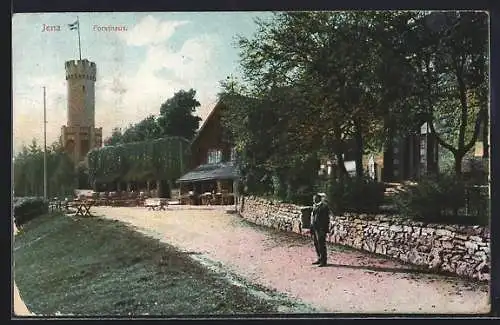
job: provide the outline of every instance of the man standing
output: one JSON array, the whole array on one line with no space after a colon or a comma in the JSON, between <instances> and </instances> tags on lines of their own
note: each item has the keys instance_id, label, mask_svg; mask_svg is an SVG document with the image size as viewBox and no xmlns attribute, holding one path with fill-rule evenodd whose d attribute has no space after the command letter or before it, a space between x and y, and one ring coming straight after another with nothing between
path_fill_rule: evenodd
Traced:
<instances>
[{"instance_id":1,"label":"man standing","mask_svg":"<svg viewBox=\"0 0 500 325\"><path fill-rule=\"evenodd\" d=\"M314 203L312 213L311 227L311 231L318 260L311 264L313 264L322 267L327 265L327 259L326 238L329 227L330 221L329 213L329 209L326 203L324 202L319 194L315 194L313 198Z\"/></svg>"}]
</instances>

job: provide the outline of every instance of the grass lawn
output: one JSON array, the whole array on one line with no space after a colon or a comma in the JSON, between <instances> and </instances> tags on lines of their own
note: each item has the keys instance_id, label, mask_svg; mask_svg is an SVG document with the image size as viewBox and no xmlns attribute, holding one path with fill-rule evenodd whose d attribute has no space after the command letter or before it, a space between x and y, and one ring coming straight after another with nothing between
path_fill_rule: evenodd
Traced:
<instances>
[{"instance_id":1,"label":"grass lawn","mask_svg":"<svg viewBox=\"0 0 500 325\"><path fill-rule=\"evenodd\" d=\"M22 297L29 309L36 314L68 314L93 316L100 315L197 315L275 313L277 307L248 293L246 289L228 283L225 279L201 266L187 256L170 246L132 231L119 222L94 218L75 219L64 215L46 215L29 222L15 238L14 247L14 276Z\"/></svg>"}]
</instances>

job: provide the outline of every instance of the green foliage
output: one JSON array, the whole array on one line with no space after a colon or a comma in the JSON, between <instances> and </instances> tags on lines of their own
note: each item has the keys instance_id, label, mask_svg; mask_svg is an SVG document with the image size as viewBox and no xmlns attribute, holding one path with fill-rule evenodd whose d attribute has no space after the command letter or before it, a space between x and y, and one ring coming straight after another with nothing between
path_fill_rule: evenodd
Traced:
<instances>
[{"instance_id":1,"label":"green foliage","mask_svg":"<svg viewBox=\"0 0 500 325\"><path fill-rule=\"evenodd\" d=\"M116 145L124 142L122 131L120 128L113 128L111 136L104 141L105 145Z\"/></svg>"},{"instance_id":2,"label":"green foliage","mask_svg":"<svg viewBox=\"0 0 500 325\"><path fill-rule=\"evenodd\" d=\"M487 93L488 83L488 15L483 12L452 12L440 13L436 12L431 14L416 14L414 19L408 23L409 31L405 37L404 50L407 54L408 61L414 68L414 92L408 99L422 113L422 117L429 123L432 132L436 133L439 144L451 152L454 157L454 171L457 176L462 176L461 163L464 157L474 145L479 135L480 123L487 124L488 97Z\"/></svg>"},{"instance_id":3,"label":"green foliage","mask_svg":"<svg viewBox=\"0 0 500 325\"><path fill-rule=\"evenodd\" d=\"M339 214L346 212L376 213L380 210L380 206L384 203L384 194L385 188L384 184L372 180L368 178L353 178L347 179L343 182L338 182L333 178L329 178L323 186L324 191L326 195L331 208L334 213Z\"/></svg>"},{"instance_id":4,"label":"green foliage","mask_svg":"<svg viewBox=\"0 0 500 325\"><path fill-rule=\"evenodd\" d=\"M91 182L107 183L117 181L143 181L157 179L161 179L168 180L180 177L184 171L184 163L187 159L186 150L188 147L188 140L178 137L169 137L167 138L123 144L114 146L107 146L90 151L88 155L88 171Z\"/></svg>"},{"instance_id":5,"label":"green foliage","mask_svg":"<svg viewBox=\"0 0 500 325\"><path fill-rule=\"evenodd\" d=\"M182 137L191 140L199 127L200 117L192 115L200 104L196 99L196 91L192 89L186 91L182 90L176 93L164 103L160 106L160 111L158 116L150 115L138 122L130 125L122 131L120 128L114 128L110 137L105 140L105 145L114 145L158 139L165 137L174 136Z\"/></svg>"},{"instance_id":6,"label":"green foliage","mask_svg":"<svg viewBox=\"0 0 500 325\"><path fill-rule=\"evenodd\" d=\"M16 196L43 196L44 178L44 154L42 150L34 140L29 147L24 146L18 154L14 158L13 168L14 178L14 191ZM75 187L75 168L70 158L62 149L58 143L47 147L47 189L49 197L71 195Z\"/></svg>"},{"instance_id":7,"label":"green foliage","mask_svg":"<svg viewBox=\"0 0 500 325\"><path fill-rule=\"evenodd\" d=\"M421 220L437 220L445 214L447 210L458 211L465 200L465 184L459 181L454 177L442 175L438 180L431 178L420 179L418 185L406 189L401 193L396 201L401 213L415 217Z\"/></svg>"},{"instance_id":8,"label":"green foliage","mask_svg":"<svg viewBox=\"0 0 500 325\"><path fill-rule=\"evenodd\" d=\"M43 197L23 197L21 198L16 198L14 201L14 222L18 227L35 218L44 214L48 212L48 202L43 199Z\"/></svg>"},{"instance_id":9,"label":"green foliage","mask_svg":"<svg viewBox=\"0 0 500 325\"><path fill-rule=\"evenodd\" d=\"M489 197L487 191L480 190L480 188L470 187L462 180L451 174L444 174L436 178L424 178L416 185L407 185L404 190L397 194L394 200L398 209L402 215L426 222L445 223L472 223L487 224L488 216ZM464 212L466 203L468 207L467 216Z\"/></svg>"},{"instance_id":10,"label":"green foliage","mask_svg":"<svg viewBox=\"0 0 500 325\"><path fill-rule=\"evenodd\" d=\"M414 107L403 102L412 90L412 68L398 47L408 19L412 15L358 12L354 13L296 12L276 14L270 21L258 21L259 29L252 39L243 37L238 40L242 69L244 73L244 85L233 82L224 83L226 92L244 95L266 102L273 114L268 114L272 127L267 128L275 145L272 151L280 162L287 161L282 155L299 155L305 152L320 151L331 157L335 155L340 161L351 138L357 137L357 158L360 162L365 149L375 150L386 142L388 124L406 131L415 118ZM360 169L357 176L363 177ZM396 28L386 28L391 25ZM235 124L242 124L233 120Z\"/></svg>"},{"instance_id":11,"label":"green foliage","mask_svg":"<svg viewBox=\"0 0 500 325\"><path fill-rule=\"evenodd\" d=\"M90 185L89 179L88 168L84 160L77 165L77 169L76 171L78 188L83 189L87 189L92 188L91 183Z\"/></svg>"},{"instance_id":12,"label":"green foliage","mask_svg":"<svg viewBox=\"0 0 500 325\"><path fill-rule=\"evenodd\" d=\"M201 118L192 115L200 104L196 99L196 92L193 88L188 91L182 90L174 94L174 96L166 101L160 108L160 115L158 118L158 125L161 129L162 136L176 136L185 138L189 140L193 138L199 126Z\"/></svg>"},{"instance_id":13,"label":"green foliage","mask_svg":"<svg viewBox=\"0 0 500 325\"><path fill-rule=\"evenodd\" d=\"M484 13L463 12L432 13L426 12L395 12L287 12L275 14L271 19L257 21L259 28L253 36L239 38L237 44L240 50L240 66L243 72L242 80L229 79L223 82L221 96L228 104L224 118L225 127L230 130L241 153L242 169L256 179L266 179L267 184L254 184L259 191L281 195L289 191L290 177L280 175L296 169L295 162L313 152L335 159L343 166L342 157L350 140L356 139L355 160L359 163L366 152L381 152L393 138L410 134L425 121L429 122L441 146L453 153L453 171L461 174L460 161L477 139L479 122L486 123L487 93L487 17ZM363 171L358 167L357 177L362 178ZM346 178L341 168L337 178ZM271 181L274 174L274 187Z\"/></svg>"}]
</instances>

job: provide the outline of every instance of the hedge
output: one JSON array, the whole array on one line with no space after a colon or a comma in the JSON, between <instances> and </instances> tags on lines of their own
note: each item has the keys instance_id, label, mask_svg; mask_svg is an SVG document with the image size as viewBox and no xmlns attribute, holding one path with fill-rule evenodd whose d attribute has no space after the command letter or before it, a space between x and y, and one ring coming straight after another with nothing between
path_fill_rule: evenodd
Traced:
<instances>
[{"instance_id":1,"label":"hedge","mask_svg":"<svg viewBox=\"0 0 500 325\"><path fill-rule=\"evenodd\" d=\"M40 197L24 197L20 198L14 198L14 221L17 227L18 227L37 217L42 215L48 212L48 202Z\"/></svg>"},{"instance_id":2,"label":"hedge","mask_svg":"<svg viewBox=\"0 0 500 325\"><path fill-rule=\"evenodd\" d=\"M189 154L188 150L189 146L188 140L180 137L169 137L160 139L144 141L104 147L91 150L88 154L88 167L90 182L108 183L118 181L145 181L153 179L172 179L181 177L184 172L184 166Z\"/></svg>"}]
</instances>

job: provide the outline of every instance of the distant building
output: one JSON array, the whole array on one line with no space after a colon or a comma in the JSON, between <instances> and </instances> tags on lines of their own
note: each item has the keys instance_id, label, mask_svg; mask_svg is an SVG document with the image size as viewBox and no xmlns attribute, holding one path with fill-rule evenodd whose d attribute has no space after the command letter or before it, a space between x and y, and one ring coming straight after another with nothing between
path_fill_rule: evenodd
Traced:
<instances>
[{"instance_id":1,"label":"distant building","mask_svg":"<svg viewBox=\"0 0 500 325\"><path fill-rule=\"evenodd\" d=\"M95 128L95 93L96 71L96 64L85 59L65 61L65 65L67 85L67 125L61 127L61 143L75 164L76 165L83 160L91 149L102 146L102 128Z\"/></svg>"}]
</instances>

